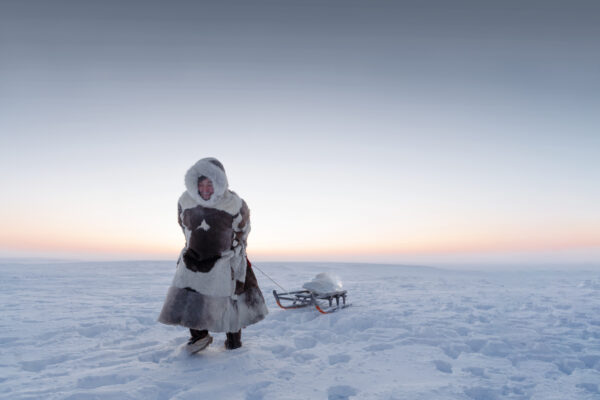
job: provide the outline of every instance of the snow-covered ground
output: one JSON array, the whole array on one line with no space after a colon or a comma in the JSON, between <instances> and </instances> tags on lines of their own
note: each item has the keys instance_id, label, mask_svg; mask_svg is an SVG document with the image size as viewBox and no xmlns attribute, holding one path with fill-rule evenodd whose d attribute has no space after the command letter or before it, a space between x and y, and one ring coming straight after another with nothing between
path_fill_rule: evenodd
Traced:
<instances>
[{"instance_id":1,"label":"snow-covered ground","mask_svg":"<svg viewBox=\"0 0 600 400\"><path fill-rule=\"evenodd\" d=\"M160 325L155 321L174 272L174 262L122 262L118 263L38 264L0 264L0 399L8 399L336 399L456 399L479 400L506 399L600 399L600 271L463 272L414 267L346 264L288 263L257 263L260 268L288 289L296 289L322 271L340 275L354 306L328 316L311 309L285 311L277 308L271 293L276 285L256 271L271 313L264 321L243 331L243 348L229 352L223 348L224 334L216 334L214 343L202 353L190 357L182 348L188 336L185 328Z\"/></svg>"}]
</instances>

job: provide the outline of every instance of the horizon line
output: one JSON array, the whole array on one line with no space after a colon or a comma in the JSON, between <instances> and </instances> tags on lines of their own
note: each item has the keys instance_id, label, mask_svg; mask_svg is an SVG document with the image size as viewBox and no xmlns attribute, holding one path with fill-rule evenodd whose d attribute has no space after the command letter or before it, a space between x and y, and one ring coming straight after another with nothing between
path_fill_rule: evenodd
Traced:
<instances>
[{"instance_id":1,"label":"horizon line","mask_svg":"<svg viewBox=\"0 0 600 400\"><path fill-rule=\"evenodd\" d=\"M277 260L253 259L250 263L255 266L257 263L280 264L278 263L305 264L339 264L396 266L434 268L447 266L456 267L460 266L471 267L475 266L488 267L554 267L559 266L596 267L600 267L600 260L574 260L570 261L560 260L555 261L543 260L530 260L512 261L490 260L449 260L445 261L441 260L425 262L413 261L393 261L375 260L371 261L363 260L321 260L317 259L311 260L293 260L285 259ZM0 256L0 264L14 263L23 264L69 264L82 263L86 264L99 263L104 263L108 264L119 263L151 262L166 263L176 263L175 259L148 259L144 258L134 259L121 259L117 258L105 259L66 258L44 257L4 257Z\"/></svg>"}]
</instances>

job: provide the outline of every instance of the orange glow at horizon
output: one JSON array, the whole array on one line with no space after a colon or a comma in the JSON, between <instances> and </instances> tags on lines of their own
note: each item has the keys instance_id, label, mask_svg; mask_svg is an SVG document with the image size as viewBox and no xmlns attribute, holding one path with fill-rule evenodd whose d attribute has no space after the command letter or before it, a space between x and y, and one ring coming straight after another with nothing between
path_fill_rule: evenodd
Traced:
<instances>
[{"instance_id":1,"label":"orange glow at horizon","mask_svg":"<svg viewBox=\"0 0 600 400\"><path fill-rule=\"evenodd\" d=\"M482 242L478 244L468 243L424 243L417 245L405 245L401 243L371 246L351 246L347 247L335 246L296 246L282 247L275 249L267 247L253 247L248 251L261 256L320 255L327 256L342 255L366 255L370 254L387 255L422 255L476 253L518 252L579 249L594 248L600 248L600 240L590 240L577 242L573 241L557 240L544 242L533 240L525 242L519 242L508 240L500 240L496 242Z\"/></svg>"},{"instance_id":2,"label":"orange glow at horizon","mask_svg":"<svg viewBox=\"0 0 600 400\"><path fill-rule=\"evenodd\" d=\"M12 232L10 236L0 233L0 248L19 251L28 251L58 253L63 253L119 255L147 255L152 257L163 256L172 257L180 252L181 247L169 242L158 242L150 240L136 239L132 237L111 235L110 239L97 235L52 235L44 234L32 235L32 233L25 235Z\"/></svg>"},{"instance_id":3,"label":"orange glow at horizon","mask_svg":"<svg viewBox=\"0 0 600 400\"><path fill-rule=\"evenodd\" d=\"M309 239L302 241L271 243L250 238L248 252L251 257L325 257L367 255L420 255L485 253L531 251L565 250L591 248L600 248L600 238L592 232L565 232L561 234L515 235L509 236L497 233L484 235L475 233L469 234L463 232L460 236L444 237L440 235L427 237L422 235L402 240L394 240L380 241L376 239L353 238L346 240L331 241L327 245L317 244ZM29 251L59 253L97 254L122 256L159 257L169 259L177 257L184 243L175 239L161 242L147 236L122 234L118 236L111 234L109 238L102 235L52 235L42 232L37 235L31 232L26 234L12 231L10 235L0 233L0 248L15 251Z\"/></svg>"},{"instance_id":4,"label":"orange glow at horizon","mask_svg":"<svg viewBox=\"0 0 600 400\"><path fill-rule=\"evenodd\" d=\"M83 240L66 242L68 241L60 240L44 241L32 239L23 240L5 241L0 242L0 247L10 250L59 253L98 254L106 254L131 255L135 254L153 256L170 256L177 255L182 247L170 246L165 244L129 242L112 243L105 241L99 241Z\"/></svg>"}]
</instances>

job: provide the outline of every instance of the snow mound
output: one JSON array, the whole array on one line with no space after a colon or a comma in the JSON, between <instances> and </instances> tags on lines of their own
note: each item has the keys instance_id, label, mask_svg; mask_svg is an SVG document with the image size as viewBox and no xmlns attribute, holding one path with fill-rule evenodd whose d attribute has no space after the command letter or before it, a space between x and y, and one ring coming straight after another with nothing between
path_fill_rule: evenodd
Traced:
<instances>
[{"instance_id":1,"label":"snow mound","mask_svg":"<svg viewBox=\"0 0 600 400\"><path fill-rule=\"evenodd\" d=\"M303 288L315 293L329 293L338 291L342 290L343 286L341 280L337 275L330 273L318 273L313 280L304 284Z\"/></svg>"}]
</instances>

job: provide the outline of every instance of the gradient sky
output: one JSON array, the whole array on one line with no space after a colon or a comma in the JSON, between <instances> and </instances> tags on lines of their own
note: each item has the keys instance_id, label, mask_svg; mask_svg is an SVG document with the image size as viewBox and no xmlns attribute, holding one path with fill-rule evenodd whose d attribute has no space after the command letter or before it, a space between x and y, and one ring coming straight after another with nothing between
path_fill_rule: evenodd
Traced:
<instances>
[{"instance_id":1,"label":"gradient sky","mask_svg":"<svg viewBox=\"0 0 600 400\"><path fill-rule=\"evenodd\" d=\"M175 259L185 240L176 221L176 201L184 189L183 174L197 159L213 155L224 163L232 189L245 198L251 209L253 226L248 249L251 258L262 260L321 260L420 263L453 262L599 262L600 253L600 3L596 1L240 1L7 1L0 2L0 184L2 188L0 215L0 256L74 257L88 259Z\"/></svg>"}]
</instances>

